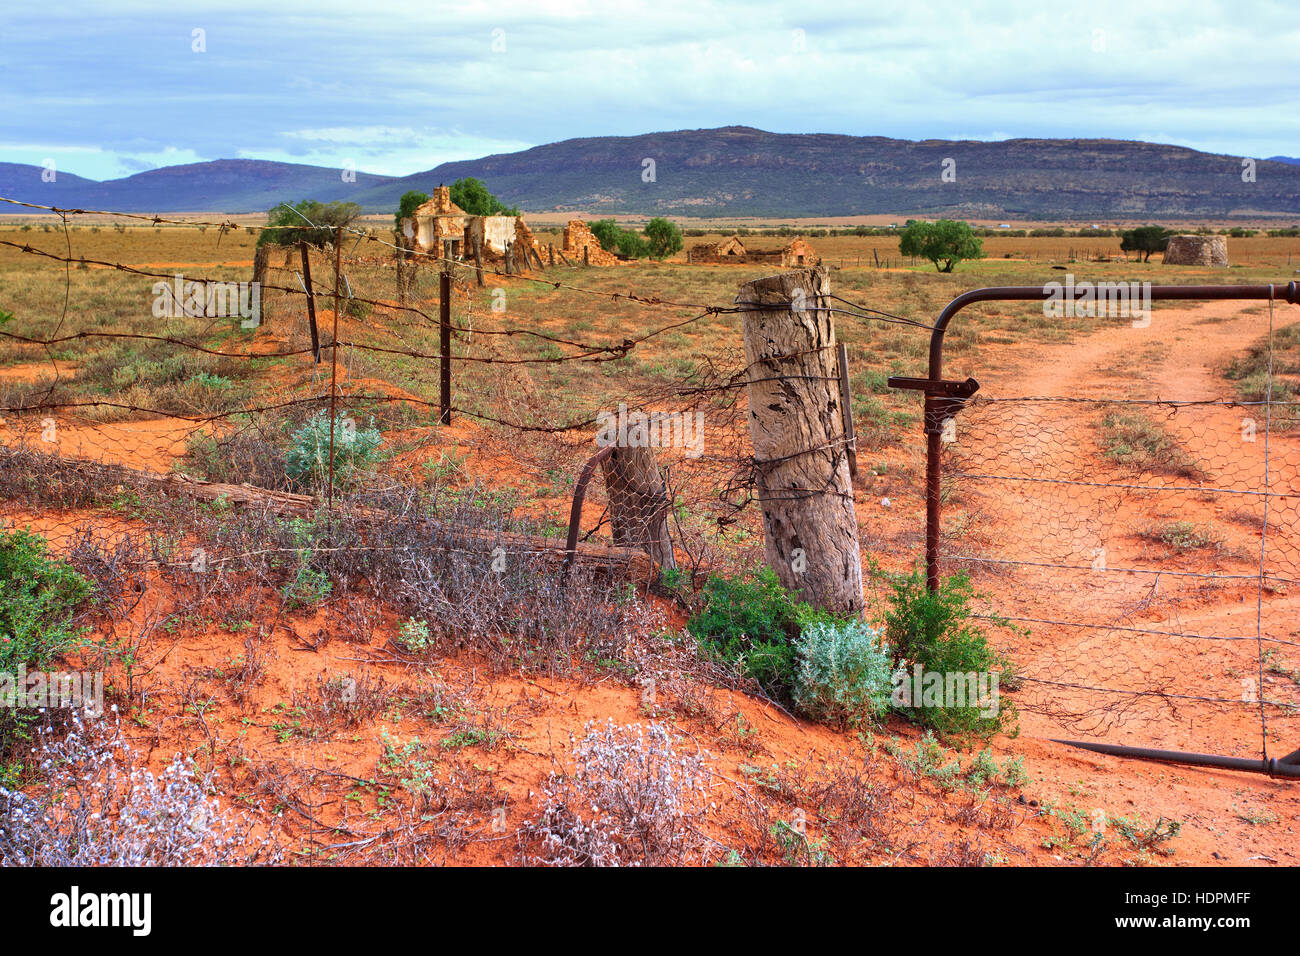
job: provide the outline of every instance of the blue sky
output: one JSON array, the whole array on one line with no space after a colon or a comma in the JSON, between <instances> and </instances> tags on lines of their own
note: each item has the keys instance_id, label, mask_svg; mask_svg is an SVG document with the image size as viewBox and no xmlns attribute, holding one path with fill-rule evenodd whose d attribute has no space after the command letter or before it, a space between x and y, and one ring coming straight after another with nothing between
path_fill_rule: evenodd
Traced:
<instances>
[{"instance_id":1,"label":"blue sky","mask_svg":"<svg viewBox=\"0 0 1300 956\"><path fill-rule=\"evenodd\" d=\"M490 3L228 0L214 5L109 1L17 5L10 0L0 14L0 162L54 163L61 170L101 180L165 165L231 157L265 158L401 175L468 158L570 138L740 124L782 132L829 132L911 138L1098 137L1153 140L1240 156L1300 155L1300 85L1294 78L1294 51L1300 47L1300 17L1284 2L1108 2L1062 5L1045 2L763 2L494 0Z\"/></svg>"}]
</instances>

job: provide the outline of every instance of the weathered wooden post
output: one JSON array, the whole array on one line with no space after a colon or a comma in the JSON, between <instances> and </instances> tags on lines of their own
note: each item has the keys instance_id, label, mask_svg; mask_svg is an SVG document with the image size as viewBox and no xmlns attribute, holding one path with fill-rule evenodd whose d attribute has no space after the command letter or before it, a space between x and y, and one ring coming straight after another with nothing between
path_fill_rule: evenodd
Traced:
<instances>
[{"instance_id":1,"label":"weathered wooden post","mask_svg":"<svg viewBox=\"0 0 1300 956\"><path fill-rule=\"evenodd\" d=\"M439 284L440 371L440 423L446 425L451 424L451 291L452 263L450 255L450 242L444 242Z\"/></svg>"},{"instance_id":2,"label":"weathered wooden post","mask_svg":"<svg viewBox=\"0 0 1300 956\"><path fill-rule=\"evenodd\" d=\"M676 569L676 564L668 528L669 503L666 485L657 463L653 448L646 444L638 447L616 445L612 447L612 453L601 462L609 499L609 512L614 543L618 546L643 548L661 568Z\"/></svg>"},{"instance_id":3,"label":"weathered wooden post","mask_svg":"<svg viewBox=\"0 0 1300 956\"><path fill-rule=\"evenodd\" d=\"M833 320L824 297L830 289L825 272L819 268L794 271L755 280L741 286L735 303L742 309L744 345L749 376L748 397L756 470L756 492L764 518L766 559L784 585L815 606L844 614L859 613L864 606L858 532L843 424Z\"/></svg>"},{"instance_id":4,"label":"weathered wooden post","mask_svg":"<svg viewBox=\"0 0 1300 956\"><path fill-rule=\"evenodd\" d=\"M269 261L271 248L270 244L263 244L256 247L254 256L252 281L264 286L269 268Z\"/></svg>"},{"instance_id":5,"label":"weathered wooden post","mask_svg":"<svg viewBox=\"0 0 1300 956\"><path fill-rule=\"evenodd\" d=\"M315 306L314 288L312 284L308 243L304 240L300 240L299 245L302 265L303 285L306 292L307 311L312 348L315 364L321 364L321 353Z\"/></svg>"},{"instance_id":6,"label":"weathered wooden post","mask_svg":"<svg viewBox=\"0 0 1300 956\"><path fill-rule=\"evenodd\" d=\"M258 290L259 313L255 318L255 326L263 324L263 317L266 313L263 296L259 290L265 285L270 266L269 262L271 247L269 243L256 246L253 264L252 282Z\"/></svg>"}]
</instances>

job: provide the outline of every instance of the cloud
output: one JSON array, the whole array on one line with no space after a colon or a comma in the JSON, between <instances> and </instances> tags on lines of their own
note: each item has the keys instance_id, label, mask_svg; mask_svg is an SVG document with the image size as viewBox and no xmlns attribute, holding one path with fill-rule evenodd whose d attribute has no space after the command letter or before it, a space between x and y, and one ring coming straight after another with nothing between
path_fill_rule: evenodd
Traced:
<instances>
[{"instance_id":1,"label":"cloud","mask_svg":"<svg viewBox=\"0 0 1300 956\"><path fill-rule=\"evenodd\" d=\"M818 0L798 4L691 0L508 0L370 5L338 0L228 0L204 11L163 10L143 0L73 0L44 9L12 8L0 13L7 86L0 94L8 138L85 165L73 170L97 178L136 170L142 163L259 156L333 166L351 158L361 170L405 175L441 163L573 137L740 124L787 132L832 132L920 139L948 137L963 129L973 138L1072 136L1162 140L1235 155L1294 153L1294 131L1278 120L1296 113L1300 99L1287 58L1260 52L1296 46L1300 26L1281 3L1240 4L1094 1L1082 9L988 0L869 9ZM0 144L0 161L40 162L31 149ZM194 29L204 30L205 52L192 51Z\"/></svg>"}]
</instances>

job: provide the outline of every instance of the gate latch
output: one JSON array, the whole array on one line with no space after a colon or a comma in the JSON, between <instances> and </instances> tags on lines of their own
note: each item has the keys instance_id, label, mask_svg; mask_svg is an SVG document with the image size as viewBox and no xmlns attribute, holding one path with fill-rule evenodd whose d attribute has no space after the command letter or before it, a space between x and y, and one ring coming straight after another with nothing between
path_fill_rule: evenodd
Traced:
<instances>
[{"instance_id":1,"label":"gate latch","mask_svg":"<svg viewBox=\"0 0 1300 956\"><path fill-rule=\"evenodd\" d=\"M925 434L942 434L944 422L963 408L979 388L979 383L973 378L960 381L900 376L890 376L887 381L888 387L922 391L925 395L924 428Z\"/></svg>"}]
</instances>

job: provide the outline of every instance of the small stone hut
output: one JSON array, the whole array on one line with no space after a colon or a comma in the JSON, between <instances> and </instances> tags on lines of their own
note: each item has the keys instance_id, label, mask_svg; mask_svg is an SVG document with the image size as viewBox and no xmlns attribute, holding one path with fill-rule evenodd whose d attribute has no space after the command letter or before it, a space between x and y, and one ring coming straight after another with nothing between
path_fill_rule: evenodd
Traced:
<instances>
[{"instance_id":1,"label":"small stone hut","mask_svg":"<svg viewBox=\"0 0 1300 956\"><path fill-rule=\"evenodd\" d=\"M1225 267L1229 265L1226 240L1224 236L1176 235L1170 237L1163 261L1166 265L1190 265L1220 267Z\"/></svg>"},{"instance_id":2,"label":"small stone hut","mask_svg":"<svg viewBox=\"0 0 1300 956\"><path fill-rule=\"evenodd\" d=\"M688 262L705 264L728 263L758 264L763 263L778 264L782 267L812 266L820 261L809 243L801 237L796 237L782 247L775 249L747 249L738 236L733 235L716 243L703 243L692 246L688 253Z\"/></svg>"}]
</instances>

